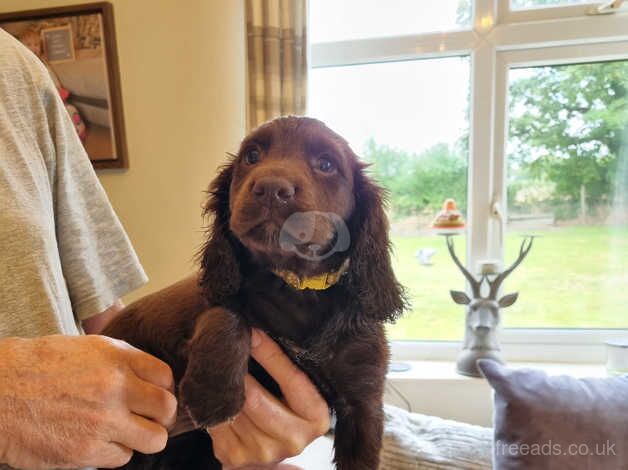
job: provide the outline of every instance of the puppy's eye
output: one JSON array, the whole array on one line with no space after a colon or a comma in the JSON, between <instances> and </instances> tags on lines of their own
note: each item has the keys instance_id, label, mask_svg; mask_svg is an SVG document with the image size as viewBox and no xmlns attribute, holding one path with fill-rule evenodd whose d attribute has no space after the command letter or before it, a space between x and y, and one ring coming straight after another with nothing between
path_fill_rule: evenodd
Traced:
<instances>
[{"instance_id":1,"label":"puppy's eye","mask_svg":"<svg viewBox=\"0 0 628 470\"><path fill-rule=\"evenodd\" d=\"M317 161L316 166L318 170L324 173L330 173L334 171L335 170L335 166L334 162L330 158L325 155L323 155L319 157Z\"/></svg>"},{"instance_id":2,"label":"puppy's eye","mask_svg":"<svg viewBox=\"0 0 628 470\"><path fill-rule=\"evenodd\" d=\"M246 163L250 165L256 164L259 160L260 158L260 154L258 150L254 148L253 148L246 151L245 156L244 158Z\"/></svg>"}]
</instances>

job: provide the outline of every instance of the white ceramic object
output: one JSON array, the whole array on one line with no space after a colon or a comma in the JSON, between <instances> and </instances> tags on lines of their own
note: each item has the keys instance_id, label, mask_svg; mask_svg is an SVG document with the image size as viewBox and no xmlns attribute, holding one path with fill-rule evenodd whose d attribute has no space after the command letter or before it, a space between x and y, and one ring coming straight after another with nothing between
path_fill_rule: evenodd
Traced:
<instances>
[{"instance_id":1,"label":"white ceramic object","mask_svg":"<svg viewBox=\"0 0 628 470\"><path fill-rule=\"evenodd\" d=\"M611 340L606 342L607 354L607 370L609 375L621 375L628 374L628 338L621 340Z\"/></svg>"}]
</instances>

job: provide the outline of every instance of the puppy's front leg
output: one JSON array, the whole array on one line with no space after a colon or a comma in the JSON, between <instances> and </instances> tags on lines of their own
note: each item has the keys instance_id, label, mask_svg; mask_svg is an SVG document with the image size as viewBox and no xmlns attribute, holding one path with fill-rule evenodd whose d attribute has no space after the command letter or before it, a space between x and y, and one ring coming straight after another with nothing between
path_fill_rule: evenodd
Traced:
<instances>
[{"instance_id":1,"label":"puppy's front leg","mask_svg":"<svg viewBox=\"0 0 628 470\"><path fill-rule=\"evenodd\" d=\"M193 335L186 346L187 366L179 385L179 397L182 404L197 426L202 427L212 426L235 416L244 404L244 378L246 373L250 351L250 328L238 317L230 311L221 307L212 307L199 316L196 322Z\"/></svg>"},{"instance_id":2,"label":"puppy's front leg","mask_svg":"<svg viewBox=\"0 0 628 470\"><path fill-rule=\"evenodd\" d=\"M383 393L388 355L388 349L382 332L370 336L367 341L360 340L345 345L335 357L332 368L334 385L339 398L334 405L337 419L335 430L335 461L337 470L376 470L379 465L379 456L382 444L383 424Z\"/></svg>"}]
</instances>

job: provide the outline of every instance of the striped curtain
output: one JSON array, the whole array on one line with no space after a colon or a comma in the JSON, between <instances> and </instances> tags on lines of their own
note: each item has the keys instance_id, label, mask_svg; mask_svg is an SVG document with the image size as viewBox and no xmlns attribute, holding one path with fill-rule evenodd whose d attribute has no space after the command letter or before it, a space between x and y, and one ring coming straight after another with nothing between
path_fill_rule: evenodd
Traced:
<instances>
[{"instance_id":1,"label":"striped curtain","mask_svg":"<svg viewBox=\"0 0 628 470\"><path fill-rule=\"evenodd\" d=\"M246 0L248 61L248 125L249 131L266 121L278 116L291 114L300 115L305 114L307 83L307 57L306 22L307 0Z\"/></svg>"}]
</instances>

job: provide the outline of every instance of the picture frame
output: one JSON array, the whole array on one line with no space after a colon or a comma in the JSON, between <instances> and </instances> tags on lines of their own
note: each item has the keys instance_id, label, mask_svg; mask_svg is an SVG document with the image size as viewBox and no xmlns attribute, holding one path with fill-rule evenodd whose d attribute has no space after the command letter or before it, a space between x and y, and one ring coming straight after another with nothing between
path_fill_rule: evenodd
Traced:
<instances>
[{"instance_id":1,"label":"picture frame","mask_svg":"<svg viewBox=\"0 0 628 470\"><path fill-rule=\"evenodd\" d=\"M70 25L61 26L42 29L40 33L43 46L43 52L49 63L53 64L74 61L76 58L72 34L72 29Z\"/></svg>"},{"instance_id":2,"label":"picture frame","mask_svg":"<svg viewBox=\"0 0 628 470\"><path fill-rule=\"evenodd\" d=\"M18 39L36 55L46 67L58 90L90 160L96 169L125 168L129 166L115 31L113 6L109 1L76 5L5 13L0 14L0 27Z\"/></svg>"}]
</instances>

